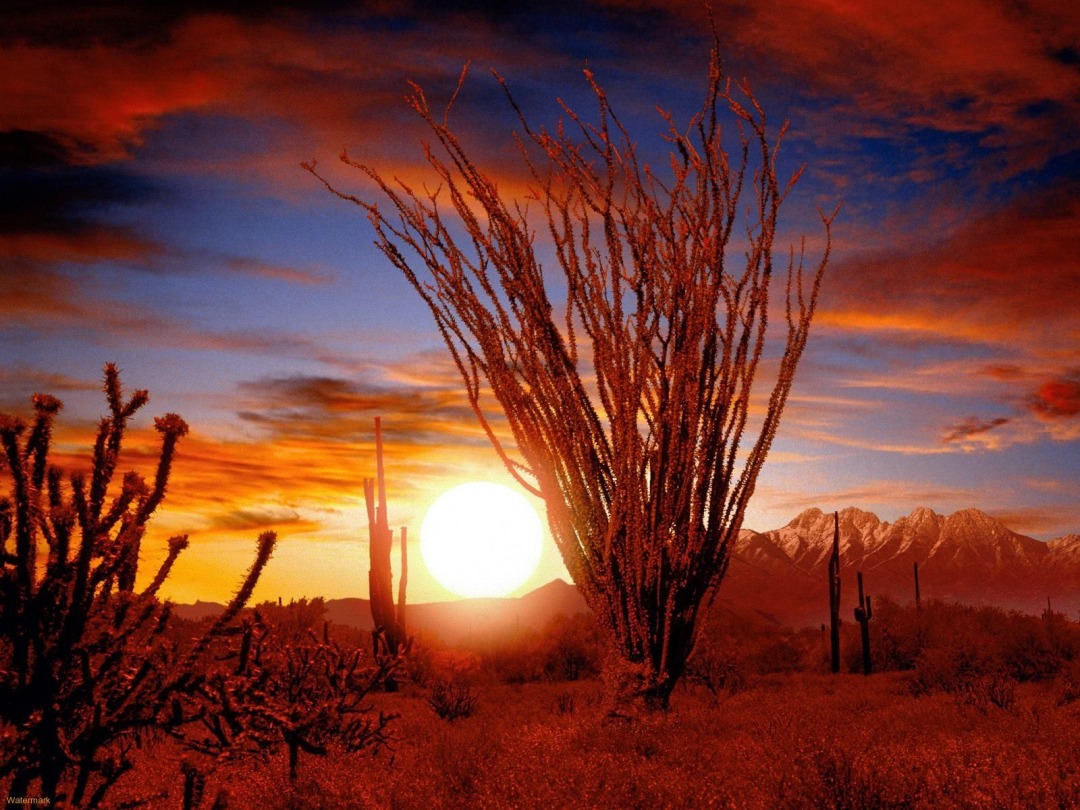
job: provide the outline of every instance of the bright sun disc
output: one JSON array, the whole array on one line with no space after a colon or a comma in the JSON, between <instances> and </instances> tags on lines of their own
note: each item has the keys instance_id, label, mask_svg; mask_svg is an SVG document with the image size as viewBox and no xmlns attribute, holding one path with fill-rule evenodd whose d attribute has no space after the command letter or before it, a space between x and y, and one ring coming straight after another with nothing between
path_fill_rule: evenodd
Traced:
<instances>
[{"instance_id":1,"label":"bright sun disc","mask_svg":"<svg viewBox=\"0 0 1080 810\"><path fill-rule=\"evenodd\" d=\"M503 485L483 482L461 484L447 491L428 509L421 526L421 553L430 572L443 587L460 596L473 597L506 595L520 586L532 575L540 561L542 544L542 525L538 514L523 495Z\"/></svg>"}]
</instances>

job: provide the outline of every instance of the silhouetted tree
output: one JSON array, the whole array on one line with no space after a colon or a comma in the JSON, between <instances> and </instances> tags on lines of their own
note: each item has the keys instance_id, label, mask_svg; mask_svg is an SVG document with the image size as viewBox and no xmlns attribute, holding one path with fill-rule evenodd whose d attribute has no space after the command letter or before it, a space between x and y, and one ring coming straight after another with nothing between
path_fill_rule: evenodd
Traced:
<instances>
[{"instance_id":1,"label":"silhouetted tree","mask_svg":"<svg viewBox=\"0 0 1080 810\"><path fill-rule=\"evenodd\" d=\"M587 602L610 632L633 692L651 706L664 707L693 647L697 614L714 596L783 411L808 334L829 249L832 214L822 214L826 248L815 271L803 273L802 249L790 253L784 270L786 335L776 363L767 363L772 382L747 446L742 443L751 417L753 383L762 367L774 274L773 246L780 208L802 170L781 182L776 157L787 124L773 134L746 81L733 87L723 74L718 48L714 44L704 105L684 132L663 112L673 150L663 177L645 164L591 71L584 73L599 104L599 122L590 124L564 105L566 119L554 131L532 129L507 91L525 135L519 139L565 286L565 305L557 309L534 247L534 231L524 206L506 198L468 154L444 116L433 112L418 85L409 100L438 143L425 154L440 182L436 190L417 191L343 155L342 160L371 177L390 206L385 208L337 190L308 165L333 193L366 209L383 253L402 271L429 307L462 378L473 410L510 473L531 493L544 499L552 533L567 567ZM522 458L514 459L492 426L486 388L498 401ZM738 272L727 254L740 218L744 221L738 243L746 261ZM730 114L738 147L728 154L722 117ZM751 188L752 202L740 210L744 186Z\"/></svg>"}]
</instances>

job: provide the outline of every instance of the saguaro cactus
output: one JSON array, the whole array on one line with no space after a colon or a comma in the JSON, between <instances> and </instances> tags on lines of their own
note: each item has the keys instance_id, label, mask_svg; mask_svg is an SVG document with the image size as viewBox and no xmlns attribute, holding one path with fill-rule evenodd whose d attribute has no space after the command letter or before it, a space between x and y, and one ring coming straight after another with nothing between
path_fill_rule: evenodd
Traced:
<instances>
[{"instance_id":1,"label":"saguaro cactus","mask_svg":"<svg viewBox=\"0 0 1080 810\"><path fill-rule=\"evenodd\" d=\"M834 511L834 528L833 547L828 569L829 575L830 623L831 659L831 671L835 674L840 672L840 609L841 587L840 574L838 513Z\"/></svg>"},{"instance_id":2,"label":"saguaro cactus","mask_svg":"<svg viewBox=\"0 0 1080 810\"><path fill-rule=\"evenodd\" d=\"M857 573L859 604L854 610L855 619L861 625L861 633L863 664L863 671L865 675L871 674L872 670L869 629L869 622L872 617L872 610L871 599L869 595L864 596L862 571Z\"/></svg>"},{"instance_id":3,"label":"saguaro cactus","mask_svg":"<svg viewBox=\"0 0 1080 810\"><path fill-rule=\"evenodd\" d=\"M370 606L373 622L373 650L376 657L384 655L395 657L407 649L406 621L407 547L407 528L401 529L401 569L397 605L394 604L391 558L393 534L388 525L381 425L381 417L375 417L377 480L365 478L363 482L369 526L369 578ZM396 679L391 676L385 680L386 691L396 691ZM378 500L376 504L376 485Z\"/></svg>"}]
</instances>

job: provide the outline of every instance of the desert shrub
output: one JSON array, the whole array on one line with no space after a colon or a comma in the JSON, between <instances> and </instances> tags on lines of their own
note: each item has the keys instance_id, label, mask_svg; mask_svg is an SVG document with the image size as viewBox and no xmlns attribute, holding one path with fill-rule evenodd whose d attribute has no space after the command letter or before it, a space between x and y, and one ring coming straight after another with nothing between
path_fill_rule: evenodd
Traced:
<instances>
[{"instance_id":1,"label":"desert shrub","mask_svg":"<svg viewBox=\"0 0 1080 810\"><path fill-rule=\"evenodd\" d=\"M903 606L886 596L875 596L873 604L874 617L871 624L872 643L871 648L874 672L913 670L925 640L924 626L926 622L921 612L910 606ZM856 645L861 644L860 640L855 640Z\"/></svg>"},{"instance_id":2,"label":"desert shrub","mask_svg":"<svg viewBox=\"0 0 1080 810\"><path fill-rule=\"evenodd\" d=\"M597 677L606 652L603 634L593 617L583 614L568 616L560 614L551 618L540 631L529 629L516 630L488 640L481 644L474 641L464 648L479 657L483 670L496 680L510 684L520 684L532 682L574 681L580 679Z\"/></svg>"},{"instance_id":3,"label":"desert shrub","mask_svg":"<svg viewBox=\"0 0 1080 810\"><path fill-rule=\"evenodd\" d=\"M1057 681L1056 696L1056 702L1058 706L1067 706L1080 700L1080 661L1074 661L1061 672Z\"/></svg>"},{"instance_id":4,"label":"desert shrub","mask_svg":"<svg viewBox=\"0 0 1080 810\"><path fill-rule=\"evenodd\" d=\"M437 676L437 651L443 647L438 640L421 630L414 630L412 634L413 641L408 657L402 661L402 675L414 684L420 687L427 687Z\"/></svg>"},{"instance_id":5,"label":"desert shrub","mask_svg":"<svg viewBox=\"0 0 1080 810\"><path fill-rule=\"evenodd\" d=\"M576 701L574 693L568 690L558 692L555 701L555 713L559 715L574 715L576 708Z\"/></svg>"},{"instance_id":6,"label":"desert shrub","mask_svg":"<svg viewBox=\"0 0 1080 810\"><path fill-rule=\"evenodd\" d=\"M713 645L698 648L688 663L686 677L688 681L705 687L715 700L721 700L749 688L751 676L745 661L736 653Z\"/></svg>"},{"instance_id":7,"label":"desert shrub","mask_svg":"<svg viewBox=\"0 0 1080 810\"><path fill-rule=\"evenodd\" d=\"M976 676L959 690L959 698L965 703L986 712L992 705L1008 711L1014 707L1016 699L1016 681L1005 673L999 671Z\"/></svg>"},{"instance_id":8,"label":"desert shrub","mask_svg":"<svg viewBox=\"0 0 1080 810\"><path fill-rule=\"evenodd\" d=\"M466 649L479 660L482 672L494 680L512 684L519 684L544 680L545 676L545 662L541 647L540 636L536 631L527 628L503 634L487 640L482 644L475 641Z\"/></svg>"},{"instance_id":9,"label":"desert shrub","mask_svg":"<svg viewBox=\"0 0 1080 810\"><path fill-rule=\"evenodd\" d=\"M306 603L291 611L278 611L284 630L264 618L258 609L245 619L238 650L214 657L217 662L177 704L167 730L189 750L206 755L206 767L223 759L238 760L256 756L265 761L281 747L287 752L290 779L297 779L300 752L325 757L333 746L350 753L369 750L376 753L390 743L389 726L398 715L377 710L367 702L368 695L382 686L398 664L397 657L374 658L358 647L344 645L332 637L325 623L320 636L310 630L298 635L298 619L318 620Z\"/></svg>"},{"instance_id":10,"label":"desert shrub","mask_svg":"<svg viewBox=\"0 0 1080 810\"><path fill-rule=\"evenodd\" d=\"M875 671L917 670L916 682L934 688L932 681L944 679L968 683L975 675L1002 673L1017 681L1038 681L1054 677L1080 655L1080 626L1058 613L1046 612L1040 617L991 607L980 607L935 601L926 602L920 611L911 606L900 606L885 597L875 603L875 617L871 625L872 651ZM846 628L843 640L850 671L857 671L860 646L856 628Z\"/></svg>"},{"instance_id":11,"label":"desert shrub","mask_svg":"<svg viewBox=\"0 0 1080 810\"><path fill-rule=\"evenodd\" d=\"M687 665L687 675L690 681L704 686L716 697L733 694L746 688L760 676L811 670L819 668L821 641L816 630L793 630L750 618L720 613L708 626L695 645L694 653Z\"/></svg>"},{"instance_id":12,"label":"desert shrub","mask_svg":"<svg viewBox=\"0 0 1080 810\"><path fill-rule=\"evenodd\" d=\"M431 686L427 700L428 704L440 718L449 722L459 719L470 717L476 710L478 698L469 685L461 680L453 680L437 679Z\"/></svg>"},{"instance_id":13,"label":"desert shrub","mask_svg":"<svg viewBox=\"0 0 1080 810\"><path fill-rule=\"evenodd\" d=\"M263 602L256 606L256 610L265 624L273 629L273 637L281 643L306 642L312 634L322 634L326 623L326 606L324 597L317 597L312 599L303 598L283 604L276 602Z\"/></svg>"},{"instance_id":14,"label":"desert shrub","mask_svg":"<svg viewBox=\"0 0 1080 810\"><path fill-rule=\"evenodd\" d=\"M802 638L794 633L779 633L766 639L752 651L748 658L750 669L761 675L798 672L804 668L807 650Z\"/></svg>"},{"instance_id":15,"label":"desert shrub","mask_svg":"<svg viewBox=\"0 0 1080 810\"><path fill-rule=\"evenodd\" d=\"M542 670L547 679L559 681L573 681L582 678L592 678L598 676L605 653L604 641L598 625L592 616L581 614L570 616L560 614L552 618L545 627L538 641Z\"/></svg>"},{"instance_id":16,"label":"desert shrub","mask_svg":"<svg viewBox=\"0 0 1080 810\"><path fill-rule=\"evenodd\" d=\"M941 692L952 694L958 694L969 687L979 676L991 674L994 670L992 658L977 648L958 645L949 647L934 647L924 650L918 657L914 674L910 684L912 693L918 696Z\"/></svg>"},{"instance_id":17,"label":"desert shrub","mask_svg":"<svg viewBox=\"0 0 1080 810\"><path fill-rule=\"evenodd\" d=\"M1022 681L1034 681L1043 680L1051 677L1061 670L1065 661L1053 645L1043 622L1033 617L1016 617L1013 621L1009 622L1002 640L1002 665L1015 678Z\"/></svg>"},{"instance_id":18,"label":"desert shrub","mask_svg":"<svg viewBox=\"0 0 1080 810\"><path fill-rule=\"evenodd\" d=\"M781 788L782 806L791 810L817 810L822 807L836 810L907 810L916 806L913 797L896 794L878 780L872 768L848 748L824 740L810 745L800 752L795 764L794 773L783 782Z\"/></svg>"},{"instance_id":19,"label":"desert shrub","mask_svg":"<svg viewBox=\"0 0 1080 810\"><path fill-rule=\"evenodd\" d=\"M435 674L434 681L474 682L480 679L483 672L483 661L479 654L467 649L451 648L435 648L432 653L433 667Z\"/></svg>"}]
</instances>

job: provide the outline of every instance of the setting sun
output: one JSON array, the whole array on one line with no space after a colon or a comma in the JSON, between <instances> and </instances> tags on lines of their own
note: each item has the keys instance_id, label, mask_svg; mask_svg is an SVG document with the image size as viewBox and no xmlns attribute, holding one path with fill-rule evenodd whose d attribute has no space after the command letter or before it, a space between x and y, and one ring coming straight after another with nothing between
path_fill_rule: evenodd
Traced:
<instances>
[{"instance_id":1,"label":"setting sun","mask_svg":"<svg viewBox=\"0 0 1080 810\"><path fill-rule=\"evenodd\" d=\"M524 496L506 486L485 482L471 482L454 487L439 497L426 513L421 528L421 553L433 577L446 589L464 597L502 596L510 593L524 583L535 570L541 558L542 528L540 517Z\"/></svg>"}]
</instances>

